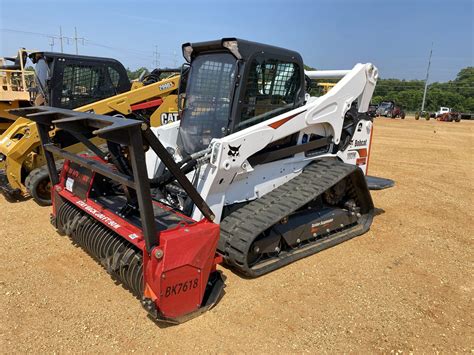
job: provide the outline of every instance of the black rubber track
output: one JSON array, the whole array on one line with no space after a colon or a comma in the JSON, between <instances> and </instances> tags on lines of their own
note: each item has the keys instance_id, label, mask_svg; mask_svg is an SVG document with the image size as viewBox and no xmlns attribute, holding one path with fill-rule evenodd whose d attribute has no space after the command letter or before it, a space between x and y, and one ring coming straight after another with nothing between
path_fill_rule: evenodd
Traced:
<instances>
[{"instance_id":1,"label":"black rubber track","mask_svg":"<svg viewBox=\"0 0 474 355\"><path fill-rule=\"evenodd\" d=\"M364 175L361 169L353 165L346 164L334 159L321 159L308 165L300 175L260 198L251 202L228 215L220 223L221 232L218 249L223 254L225 262L238 271L250 277L258 277L304 257L308 256L366 232L370 227L373 217L373 204ZM294 249L280 252L279 255L250 267L247 262L248 253L253 242L259 235L284 218L316 198L343 179L348 179L352 187L350 193L354 195L357 203L361 208L361 214L356 225L329 235L321 239L316 239Z\"/></svg>"}]
</instances>

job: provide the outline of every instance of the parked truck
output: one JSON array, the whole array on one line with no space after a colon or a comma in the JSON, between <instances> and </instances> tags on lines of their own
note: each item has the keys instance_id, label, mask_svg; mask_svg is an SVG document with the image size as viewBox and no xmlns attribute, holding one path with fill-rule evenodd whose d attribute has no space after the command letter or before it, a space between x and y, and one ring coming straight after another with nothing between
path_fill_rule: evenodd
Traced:
<instances>
[{"instance_id":1,"label":"parked truck","mask_svg":"<svg viewBox=\"0 0 474 355\"><path fill-rule=\"evenodd\" d=\"M386 117L395 118L399 117L402 119L406 118L405 117L405 113L401 106L397 104L393 101L384 101L379 104L379 105L376 111L376 113L377 117L382 116Z\"/></svg>"}]
</instances>

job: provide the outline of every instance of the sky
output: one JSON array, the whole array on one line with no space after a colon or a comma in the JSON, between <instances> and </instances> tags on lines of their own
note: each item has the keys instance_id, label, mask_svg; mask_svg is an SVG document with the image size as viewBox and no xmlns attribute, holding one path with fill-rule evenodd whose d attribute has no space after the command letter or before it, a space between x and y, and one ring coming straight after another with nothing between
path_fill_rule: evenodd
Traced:
<instances>
[{"instance_id":1,"label":"sky","mask_svg":"<svg viewBox=\"0 0 474 355\"><path fill-rule=\"evenodd\" d=\"M305 64L320 69L349 69L359 62L370 62L378 66L381 78L421 79L425 77L430 49L433 42L433 53L429 82L453 80L461 68L474 65L474 24L473 0L256 0L137 1L125 0L35 0L0 0L0 56L13 56L19 47L41 50L51 50L51 36L59 37L59 27L62 27L63 36L74 38L74 26L84 42L78 41L79 54L116 58L132 70L140 67L155 68L157 58L159 67L173 67L182 63L181 44L230 37L236 37L278 46L298 51L303 57ZM74 41L64 39L64 52L75 53ZM53 51L60 51L59 40L55 37Z\"/></svg>"}]
</instances>

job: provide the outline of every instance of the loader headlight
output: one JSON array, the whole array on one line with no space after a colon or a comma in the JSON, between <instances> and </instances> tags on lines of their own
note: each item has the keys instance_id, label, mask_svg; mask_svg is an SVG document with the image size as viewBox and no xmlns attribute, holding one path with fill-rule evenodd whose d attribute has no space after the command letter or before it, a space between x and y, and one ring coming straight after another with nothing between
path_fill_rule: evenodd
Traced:
<instances>
[{"instance_id":1,"label":"loader headlight","mask_svg":"<svg viewBox=\"0 0 474 355\"><path fill-rule=\"evenodd\" d=\"M182 48L183 56L188 63L192 62L191 61L191 55L193 51L193 49L191 45L189 44L184 44Z\"/></svg>"},{"instance_id":2,"label":"loader headlight","mask_svg":"<svg viewBox=\"0 0 474 355\"><path fill-rule=\"evenodd\" d=\"M242 57L238 49L238 41L236 40L223 40L222 45L222 46L226 48L238 59L242 59Z\"/></svg>"},{"instance_id":3,"label":"loader headlight","mask_svg":"<svg viewBox=\"0 0 474 355\"><path fill-rule=\"evenodd\" d=\"M367 121L366 126L366 130L368 135L369 134L372 128L372 123L371 121Z\"/></svg>"},{"instance_id":4,"label":"loader headlight","mask_svg":"<svg viewBox=\"0 0 474 355\"><path fill-rule=\"evenodd\" d=\"M212 151L210 161L211 165L216 166L217 161L221 145L221 143L216 143L218 142L214 143L212 147Z\"/></svg>"},{"instance_id":5,"label":"loader headlight","mask_svg":"<svg viewBox=\"0 0 474 355\"><path fill-rule=\"evenodd\" d=\"M0 153L0 162L2 162L6 160L6 156L4 154Z\"/></svg>"}]
</instances>

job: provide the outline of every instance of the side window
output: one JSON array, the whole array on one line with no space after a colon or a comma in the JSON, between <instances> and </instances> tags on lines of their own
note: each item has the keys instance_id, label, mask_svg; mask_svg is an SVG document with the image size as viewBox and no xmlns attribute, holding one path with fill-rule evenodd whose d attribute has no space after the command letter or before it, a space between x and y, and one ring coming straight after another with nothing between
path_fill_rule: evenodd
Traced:
<instances>
[{"instance_id":1,"label":"side window","mask_svg":"<svg viewBox=\"0 0 474 355\"><path fill-rule=\"evenodd\" d=\"M116 94L116 86L114 80L118 85L119 75L114 69L103 66L91 66L75 64L70 64L64 67L63 79L60 103L61 107L70 109L75 108L112 96Z\"/></svg>"},{"instance_id":2,"label":"side window","mask_svg":"<svg viewBox=\"0 0 474 355\"><path fill-rule=\"evenodd\" d=\"M120 76L118 72L113 68L112 67L108 67L108 71L112 85L116 88L118 87Z\"/></svg>"},{"instance_id":3,"label":"side window","mask_svg":"<svg viewBox=\"0 0 474 355\"><path fill-rule=\"evenodd\" d=\"M98 85L99 78L99 74L95 69L88 66L74 65L69 65L64 68L61 96L61 107L68 108L75 108L86 104L94 100L92 98Z\"/></svg>"},{"instance_id":4,"label":"side window","mask_svg":"<svg viewBox=\"0 0 474 355\"><path fill-rule=\"evenodd\" d=\"M300 85L300 70L298 64L295 63L257 57L251 64L250 70L246 85L246 91L243 100L240 121L235 129L239 130L243 129L293 109L297 99L298 90Z\"/></svg>"}]
</instances>

